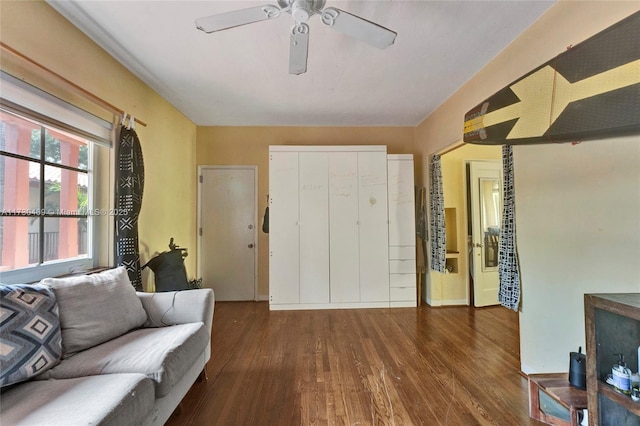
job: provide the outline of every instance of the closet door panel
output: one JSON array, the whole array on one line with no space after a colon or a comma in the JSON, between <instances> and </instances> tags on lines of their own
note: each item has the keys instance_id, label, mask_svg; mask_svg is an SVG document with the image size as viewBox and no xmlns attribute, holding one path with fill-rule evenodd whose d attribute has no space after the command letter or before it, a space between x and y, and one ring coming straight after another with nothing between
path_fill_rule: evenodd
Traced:
<instances>
[{"instance_id":1,"label":"closet door panel","mask_svg":"<svg viewBox=\"0 0 640 426\"><path fill-rule=\"evenodd\" d=\"M387 183L387 158L385 152L358 152L359 209L359 220L360 286L361 302L383 302L389 300L388 230Z\"/></svg>"},{"instance_id":2,"label":"closet door panel","mask_svg":"<svg viewBox=\"0 0 640 426\"><path fill-rule=\"evenodd\" d=\"M358 152L331 152L329 156L329 209L330 231L330 294L332 303L349 302L360 302L359 259L358 188Z\"/></svg>"},{"instance_id":3,"label":"closet door panel","mask_svg":"<svg viewBox=\"0 0 640 426\"><path fill-rule=\"evenodd\" d=\"M298 190L298 152L271 152L269 166L269 225L270 229L269 238L270 255L269 266L269 284L270 304L291 304L300 302L299 293L299 278L300 274L299 255L299 228L298 205L299 201Z\"/></svg>"},{"instance_id":4,"label":"closet door panel","mask_svg":"<svg viewBox=\"0 0 640 426\"><path fill-rule=\"evenodd\" d=\"M300 253L300 303L329 303L329 244L328 157L328 152L299 152L299 169Z\"/></svg>"},{"instance_id":5,"label":"closet door panel","mask_svg":"<svg viewBox=\"0 0 640 426\"><path fill-rule=\"evenodd\" d=\"M388 160L389 226L389 244L392 246L415 246L414 182L413 169L413 160L398 159L398 160Z\"/></svg>"}]
</instances>

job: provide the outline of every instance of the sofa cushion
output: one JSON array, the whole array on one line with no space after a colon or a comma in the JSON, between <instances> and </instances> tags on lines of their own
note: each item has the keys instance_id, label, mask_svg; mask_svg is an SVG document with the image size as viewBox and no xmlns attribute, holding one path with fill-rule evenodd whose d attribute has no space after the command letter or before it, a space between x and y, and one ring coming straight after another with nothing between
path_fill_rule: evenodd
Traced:
<instances>
[{"instance_id":1,"label":"sofa cushion","mask_svg":"<svg viewBox=\"0 0 640 426\"><path fill-rule=\"evenodd\" d=\"M166 395L203 352L209 343L209 335L207 327L202 323L190 323L158 328L138 329L112 340L84 351L64 360L58 365L37 378L38 380L48 378L60 379L100 374L141 373L155 381L156 399Z\"/></svg>"},{"instance_id":2,"label":"sofa cushion","mask_svg":"<svg viewBox=\"0 0 640 426\"><path fill-rule=\"evenodd\" d=\"M61 380L32 381L18 385L3 393L0 402L0 412L2 412L2 424L33 426L43 425L50 426L59 425L63 426L82 425L120 426L127 424L141 424L153 409L154 403L154 391L153 382L142 374L123 374L119 375L103 375Z\"/></svg>"},{"instance_id":3,"label":"sofa cushion","mask_svg":"<svg viewBox=\"0 0 640 426\"><path fill-rule=\"evenodd\" d=\"M144 324L147 318L146 313L129 280L127 271L124 266L99 273L65 278L46 278L40 283L50 286L53 290L58 301L62 331L63 358L67 358L77 352L110 340Z\"/></svg>"},{"instance_id":4,"label":"sofa cushion","mask_svg":"<svg viewBox=\"0 0 640 426\"><path fill-rule=\"evenodd\" d=\"M49 287L41 285L0 285L0 386L6 386L26 380L43 372L57 364L61 357L62 352L61 343L60 322L58 314L58 307L54 293Z\"/></svg>"}]
</instances>

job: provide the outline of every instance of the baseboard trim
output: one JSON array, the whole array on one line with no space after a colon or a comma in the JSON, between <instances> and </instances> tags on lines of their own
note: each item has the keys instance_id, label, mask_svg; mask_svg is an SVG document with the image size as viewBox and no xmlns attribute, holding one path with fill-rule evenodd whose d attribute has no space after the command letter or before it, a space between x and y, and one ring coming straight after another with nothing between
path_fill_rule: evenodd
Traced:
<instances>
[{"instance_id":1,"label":"baseboard trim","mask_svg":"<svg viewBox=\"0 0 640 426\"><path fill-rule=\"evenodd\" d=\"M438 300L433 300L430 298L428 298L425 300L428 305L434 307L441 306L441 302L438 298Z\"/></svg>"},{"instance_id":2,"label":"baseboard trim","mask_svg":"<svg viewBox=\"0 0 640 426\"><path fill-rule=\"evenodd\" d=\"M279 310L309 310L332 309L353 309L376 308L389 308L389 302L362 302L358 303L338 303L316 304L270 304L270 311Z\"/></svg>"},{"instance_id":3,"label":"baseboard trim","mask_svg":"<svg viewBox=\"0 0 640 426\"><path fill-rule=\"evenodd\" d=\"M468 303L466 299L433 299L427 298L426 301L427 304L433 307L446 306L468 306Z\"/></svg>"}]
</instances>

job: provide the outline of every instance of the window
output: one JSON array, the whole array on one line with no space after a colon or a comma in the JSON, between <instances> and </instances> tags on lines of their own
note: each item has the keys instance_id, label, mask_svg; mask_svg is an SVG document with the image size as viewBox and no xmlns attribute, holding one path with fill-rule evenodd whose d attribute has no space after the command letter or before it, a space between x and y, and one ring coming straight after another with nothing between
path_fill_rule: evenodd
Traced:
<instances>
[{"instance_id":1,"label":"window","mask_svg":"<svg viewBox=\"0 0 640 426\"><path fill-rule=\"evenodd\" d=\"M90 254L89 233L89 163L91 143L84 139L7 111L0 110L0 207L2 218L0 225L0 263L3 271L27 267L54 261L84 257Z\"/></svg>"},{"instance_id":2,"label":"window","mask_svg":"<svg viewBox=\"0 0 640 426\"><path fill-rule=\"evenodd\" d=\"M33 282L47 276L55 276L95 266L98 252L105 250L96 248L93 229L97 226L104 230L106 217L99 217L94 214L95 205L107 205L109 179L97 174L99 165L107 171L108 156L98 153L111 145L111 124L7 74L1 72L2 92L0 96L0 265L1 281L6 283ZM94 187L92 181L102 182Z\"/></svg>"}]
</instances>

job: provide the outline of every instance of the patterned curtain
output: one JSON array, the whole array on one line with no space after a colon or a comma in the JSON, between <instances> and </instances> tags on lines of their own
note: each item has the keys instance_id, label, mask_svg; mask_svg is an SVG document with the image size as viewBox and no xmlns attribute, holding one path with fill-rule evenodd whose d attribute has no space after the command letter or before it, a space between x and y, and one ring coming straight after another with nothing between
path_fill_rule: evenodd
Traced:
<instances>
[{"instance_id":1,"label":"patterned curtain","mask_svg":"<svg viewBox=\"0 0 640 426\"><path fill-rule=\"evenodd\" d=\"M438 272L446 273L446 239L444 202L442 178L440 155L434 155L431 160L429 167L430 177L430 222L431 244L431 269Z\"/></svg>"},{"instance_id":2,"label":"patterned curtain","mask_svg":"<svg viewBox=\"0 0 640 426\"><path fill-rule=\"evenodd\" d=\"M520 277L516 241L515 197L513 159L512 146L502 146L504 184L503 193L503 207L502 224L499 239L499 258L498 262L499 276L499 300L502 305L515 311L518 311L520 300Z\"/></svg>"},{"instance_id":3,"label":"patterned curtain","mask_svg":"<svg viewBox=\"0 0 640 426\"><path fill-rule=\"evenodd\" d=\"M123 266L127 268L130 281L137 291L143 291L142 284L139 250L138 231L138 218L141 207L144 183L144 166L142 152L138 137L134 129L123 125L120 130L120 134L116 154L117 161L116 165L115 236L115 252L116 266ZM130 123L134 121L132 117Z\"/></svg>"}]
</instances>

